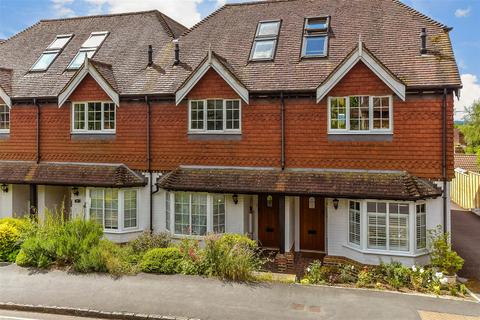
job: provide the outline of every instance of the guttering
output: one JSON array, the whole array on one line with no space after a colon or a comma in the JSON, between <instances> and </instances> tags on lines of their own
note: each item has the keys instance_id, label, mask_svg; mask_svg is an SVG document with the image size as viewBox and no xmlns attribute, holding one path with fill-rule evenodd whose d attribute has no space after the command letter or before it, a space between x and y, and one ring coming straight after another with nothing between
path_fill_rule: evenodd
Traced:
<instances>
[{"instance_id":1,"label":"guttering","mask_svg":"<svg viewBox=\"0 0 480 320\"><path fill-rule=\"evenodd\" d=\"M281 120L281 169L284 170L285 168L286 157L285 154L285 101L284 96L282 91L280 94L280 101L281 117L280 122Z\"/></svg>"},{"instance_id":2,"label":"guttering","mask_svg":"<svg viewBox=\"0 0 480 320\"><path fill-rule=\"evenodd\" d=\"M149 214L150 222L149 224L150 228L150 232L153 233L153 199L152 195L154 194L153 189L153 174L151 168L151 111L151 104L148 95L145 95L145 101L147 108L147 130L146 135L147 141L146 145L147 161L147 169L149 176ZM158 191L157 187L156 193Z\"/></svg>"},{"instance_id":3,"label":"guttering","mask_svg":"<svg viewBox=\"0 0 480 320\"><path fill-rule=\"evenodd\" d=\"M445 234L448 231L447 226L447 183L447 99L448 89L444 88L443 92L442 109L442 181L443 185L442 189L443 189L442 195L443 209L443 230Z\"/></svg>"}]
</instances>

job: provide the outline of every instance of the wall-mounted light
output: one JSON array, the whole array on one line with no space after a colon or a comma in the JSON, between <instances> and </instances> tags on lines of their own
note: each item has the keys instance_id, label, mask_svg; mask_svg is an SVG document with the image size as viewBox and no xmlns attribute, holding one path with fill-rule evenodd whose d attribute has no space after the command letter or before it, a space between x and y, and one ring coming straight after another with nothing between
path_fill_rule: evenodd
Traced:
<instances>
[{"instance_id":1,"label":"wall-mounted light","mask_svg":"<svg viewBox=\"0 0 480 320\"><path fill-rule=\"evenodd\" d=\"M339 201L336 197L333 201L333 206L335 210L337 210L339 205Z\"/></svg>"},{"instance_id":2,"label":"wall-mounted light","mask_svg":"<svg viewBox=\"0 0 480 320\"><path fill-rule=\"evenodd\" d=\"M0 187L3 192L8 193L8 189L9 191L8 186L7 184L6 184L2 184Z\"/></svg>"},{"instance_id":3,"label":"wall-mounted light","mask_svg":"<svg viewBox=\"0 0 480 320\"><path fill-rule=\"evenodd\" d=\"M73 187L72 190L72 194L75 196L79 196L79 189L77 187Z\"/></svg>"},{"instance_id":4,"label":"wall-mounted light","mask_svg":"<svg viewBox=\"0 0 480 320\"><path fill-rule=\"evenodd\" d=\"M236 194L235 193L232 197L232 199L235 205L238 204L238 195Z\"/></svg>"}]
</instances>

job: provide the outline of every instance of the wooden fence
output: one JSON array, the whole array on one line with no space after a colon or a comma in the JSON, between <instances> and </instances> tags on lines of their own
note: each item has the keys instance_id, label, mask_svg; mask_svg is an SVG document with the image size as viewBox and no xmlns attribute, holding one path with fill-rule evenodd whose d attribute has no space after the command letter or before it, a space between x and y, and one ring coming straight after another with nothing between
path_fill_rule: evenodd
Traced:
<instances>
[{"instance_id":1,"label":"wooden fence","mask_svg":"<svg viewBox=\"0 0 480 320\"><path fill-rule=\"evenodd\" d=\"M468 209L476 208L480 208L480 174L472 172L459 170L457 169L455 172L455 177L452 181L450 190L451 200L453 201L463 208Z\"/></svg>"}]
</instances>

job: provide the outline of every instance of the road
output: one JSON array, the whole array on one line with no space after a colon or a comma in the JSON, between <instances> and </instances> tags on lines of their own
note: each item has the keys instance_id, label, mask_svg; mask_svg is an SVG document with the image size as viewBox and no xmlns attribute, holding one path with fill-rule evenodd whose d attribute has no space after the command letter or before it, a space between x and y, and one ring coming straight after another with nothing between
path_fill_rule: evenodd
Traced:
<instances>
[{"instance_id":1,"label":"road","mask_svg":"<svg viewBox=\"0 0 480 320\"><path fill-rule=\"evenodd\" d=\"M40 313L23 312L6 310L0 310L0 320L98 320L100 319L93 318L77 317L60 315L56 315Z\"/></svg>"}]
</instances>

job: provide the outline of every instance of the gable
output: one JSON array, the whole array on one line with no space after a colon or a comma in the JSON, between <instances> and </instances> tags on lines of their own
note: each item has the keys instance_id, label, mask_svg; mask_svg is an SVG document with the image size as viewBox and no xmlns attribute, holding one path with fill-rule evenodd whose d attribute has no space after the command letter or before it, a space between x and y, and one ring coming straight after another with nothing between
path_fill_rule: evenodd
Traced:
<instances>
[{"instance_id":1,"label":"gable","mask_svg":"<svg viewBox=\"0 0 480 320\"><path fill-rule=\"evenodd\" d=\"M11 99L5 91L0 87L0 103L4 103L5 104L11 108L12 105L11 100Z\"/></svg>"},{"instance_id":2,"label":"gable","mask_svg":"<svg viewBox=\"0 0 480 320\"><path fill-rule=\"evenodd\" d=\"M239 95L235 91L214 69L209 69L205 74L195 85L188 94L187 97L189 99L204 99L209 98L238 99Z\"/></svg>"},{"instance_id":3,"label":"gable","mask_svg":"<svg viewBox=\"0 0 480 320\"><path fill-rule=\"evenodd\" d=\"M87 74L83 80L79 84L71 94L69 98L70 101L106 101L111 100L109 96L95 80L90 74Z\"/></svg>"}]
</instances>

